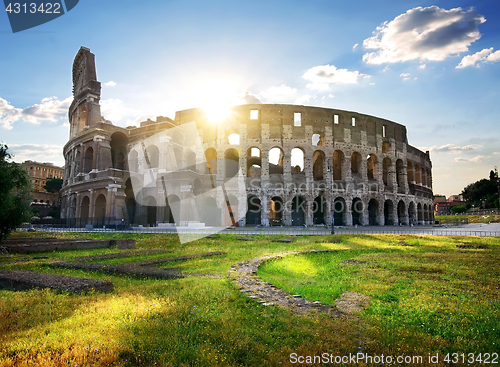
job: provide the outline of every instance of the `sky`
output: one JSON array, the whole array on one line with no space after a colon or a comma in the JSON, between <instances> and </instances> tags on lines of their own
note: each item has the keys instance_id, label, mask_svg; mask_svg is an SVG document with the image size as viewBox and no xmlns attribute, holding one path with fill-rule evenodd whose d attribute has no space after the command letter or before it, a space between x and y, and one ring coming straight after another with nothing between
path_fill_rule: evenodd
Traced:
<instances>
[{"instance_id":1,"label":"sky","mask_svg":"<svg viewBox=\"0 0 500 367\"><path fill-rule=\"evenodd\" d=\"M115 125L129 126L157 116L175 117L175 111L189 108L260 102L296 104L348 110L384 118L407 126L409 144L430 153L433 169L433 189L435 194L451 195L460 193L466 185L489 176L489 172L500 164L500 5L497 0L439 1L273 1L189 1L81 0L71 11L52 21L18 33L12 33L6 12L0 12L0 143L7 144L16 162L31 160L64 165L62 150L69 137L68 108L72 100L72 62L80 47L86 46L95 54L98 80L102 83L101 114Z\"/></svg>"}]
</instances>

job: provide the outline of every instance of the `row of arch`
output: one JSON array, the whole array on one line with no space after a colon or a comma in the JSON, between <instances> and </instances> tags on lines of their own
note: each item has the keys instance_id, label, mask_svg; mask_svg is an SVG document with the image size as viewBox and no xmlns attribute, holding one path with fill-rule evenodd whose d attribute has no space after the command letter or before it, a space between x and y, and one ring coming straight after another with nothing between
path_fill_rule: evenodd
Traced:
<instances>
[{"instance_id":1,"label":"row of arch","mask_svg":"<svg viewBox=\"0 0 500 367\"><path fill-rule=\"evenodd\" d=\"M352 153L349 163L342 150L335 150L332 157L331 163L327 161L324 151L318 150L313 152L312 163L313 180L317 181L325 180L327 172L331 171L333 180L342 181L346 179L346 165L350 163L351 177L358 177L363 180L377 180L381 178L384 185L391 185L394 178L398 187L404 187L405 179L410 183L431 187L431 174L430 169L408 161L406 167L402 159L396 159L394 168L393 161L388 157L384 157L380 166L378 157L372 153L367 156L364 163L361 154L357 152ZM197 166L196 154L189 149L184 156L184 167L202 173L217 174L217 168L218 152L213 148L208 148L205 152L206 165L202 171ZM256 147L251 147L247 150L246 177L260 177L262 173L262 159L261 150ZM284 174L284 167L285 155L281 147L273 147L269 152L269 174ZM229 148L224 152L225 168L225 177L233 177L238 173L240 155L237 149ZM304 172L305 164L305 154L302 148L298 147L290 150L291 174ZM152 144L145 149L148 168L159 168L159 149ZM138 154L135 150L130 153L130 171L138 171ZM182 162L182 152L174 150L178 162Z\"/></svg>"},{"instance_id":2,"label":"row of arch","mask_svg":"<svg viewBox=\"0 0 500 367\"><path fill-rule=\"evenodd\" d=\"M311 211L313 224L330 224L332 219L335 226L354 225L399 225L420 224L432 221L433 217L430 204L420 203L416 204L412 201L408 205L401 199L397 204L397 211L393 201L389 199L380 204L378 200L371 198L366 208L361 199L356 197L348 204L342 196L334 199L332 208L333 218L329 217L327 199L323 196L318 196L310 203L302 196L294 196L290 203L285 203L280 196L275 196L270 199L268 204L270 225L285 225L284 213L289 210L292 226L303 226L306 222L306 217ZM246 225L260 225L263 221L261 199L253 195L249 195L247 201ZM378 206L383 204L383 215L380 214L382 208Z\"/></svg>"}]
</instances>

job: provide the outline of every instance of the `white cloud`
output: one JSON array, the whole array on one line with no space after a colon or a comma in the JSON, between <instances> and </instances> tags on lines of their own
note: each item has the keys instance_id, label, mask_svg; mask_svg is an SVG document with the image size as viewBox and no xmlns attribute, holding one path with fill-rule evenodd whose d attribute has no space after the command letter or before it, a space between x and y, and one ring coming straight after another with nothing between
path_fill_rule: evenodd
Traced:
<instances>
[{"instance_id":1,"label":"white cloud","mask_svg":"<svg viewBox=\"0 0 500 367\"><path fill-rule=\"evenodd\" d=\"M478 29L478 25L486 21L484 17L475 13L472 8L465 10L458 8L447 10L434 6L424 8L418 7L409 10L405 13L398 16L392 21L384 23L376 29L373 36L364 40L363 46L368 49L374 49L378 51L364 54L363 59L366 63L375 64L402 62L416 59L437 61L444 60L446 57L468 51L468 46L473 42L479 39L481 35Z\"/></svg>"},{"instance_id":2,"label":"white cloud","mask_svg":"<svg viewBox=\"0 0 500 367\"><path fill-rule=\"evenodd\" d=\"M117 83L113 81L109 81L109 82L104 83L104 86L109 87L113 87L117 85Z\"/></svg>"},{"instance_id":3,"label":"white cloud","mask_svg":"<svg viewBox=\"0 0 500 367\"><path fill-rule=\"evenodd\" d=\"M303 78L313 83L305 85L308 89L325 90L329 88L330 84L357 84L359 78L369 78L369 75L363 74L358 71L350 71L346 69L339 69L333 65L320 65L309 69L304 73Z\"/></svg>"},{"instance_id":4,"label":"white cloud","mask_svg":"<svg viewBox=\"0 0 500 367\"><path fill-rule=\"evenodd\" d=\"M307 95L307 94L300 97L295 100L294 104L301 105L302 105L310 101L312 97L313 98L317 98L315 96Z\"/></svg>"},{"instance_id":5,"label":"white cloud","mask_svg":"<svg viewBox=\"0 0 500 367\"><path fill-rule=\"evenodd\" d=\"M426 68L426 64L422 64L418 67L421 69L425 69Z\"/></svg>"},{"instance_id":6,"label":"white cloud","mask_svg":"<svg viewBox=\"0 0 500 367\"><path fill-rule=\"evenodd\" d=\"M240 97L238 103L245 104L260 104L262 103L261 99L259 95L256 95L248 91L241 96Z\"/></svg>"},{"instance_id":7,"label":"white cloud","mask_svg":"<svg viewBox=\"0 0 500 367\"><path fill-rule=\"evenodd\" d=\"M403 77L403 80L409 80L410 78L410 73L404 73L400 74L400 77Z\"/></svg>"},{"instance_id":8,"label":"white cloud","mask_svg":"<svg viewBox=\"0 0 500 367\"><path fill-rule=\"evenodd\" d=\"M100 101L101 109L101 114L105 119L109 120L116 125L131 124L131 122L137 123L140 116L140 111L135 110L131 108L125 107L122 100L118 99L108 99Z\"/></svg>"},{"instance_id":9,"label":"white cloud","mask_svg":"<svg viewBox=\"0 0 500 367\"><path fill-rule=\"evenodd\" d=\"M357 48L359 44L357 42L355 45L354 43L353 50L353 51Z\"/></svg>"},{"instance_id":10,"label":"white cloud","mask_svg":"<svg viewBox=\"0 0 500 367\"><path fill-rule=\"evenodd\" d=\"M474 67L474 66L478 67L482 64L487 63L491 63L500 61L500 50L493 52L493 47L480 51L472 55L468 55L463 58L460 63L456 68L464 68L470 66Z\"/></svg>"},{"instance_id":11,"label":"white cloud","mask_svg":"<svg viewBox=\"0 0 500 367\"><path fill-rule=\"evenodd\" d=\"M20 163L29 160L40 162L49 162L54 164L60 166L64 165L63 150L63 145L37 144L7 144L10 152L13 156L14 161Z\"/></svg>"},{"instance_id":12,"label":"white cloud","mask_svg":"<svg viewBox=\"0 0 500 367\"><path fill-rule=\"evenodd\" d=\"M439 152L453 153L457 154L465 151L469 151L474 150L479 148L483 148L483 145L476 144L472 144L463 146L459 146L454 144L449 144L438 147L439 146L434 146L429 149L432 153L441 153Z\"/></svg>"},{"instance_id":13,"label":"white cloud","mask_svg":"<svg viewBox=\"0 0 500 367\"><path fill-rule=\"evenodd\" d=\"M477 163L482 162L491 157L488 156L480 155L477 156L472 158L455 157L454 162L470 162Z\"/></svg>"},{"instance_id":14,"label":"white cloud","mask_svg":"<svg viewBox=\"0 0 500 367\"><path fill-rule=\"evenodd\" d=\"M20 120L22 120L34 124L39 124L43 121L56 122L60 119L66 117L68 109L72 101L72 97L69 97L64 100L60 100L56 97L49 97L41 100L41 103L30 106L23 109L12 106L9 102L4 99L0 98L0 124L3 128L8 130L12 129L12 124Z\"/></svg>"},{"instance_id":15,"label":"white cloud","mask_svg":"<svg viewBox=\"0 0 500 367\"><path fill-rule=\"evenodd\" d=\"M279 103L287 102L291 102L296 99L297 89L282 84L282 85L277 87L273 86L264 91L261 92L260 95L265 98L268 102Z\"/></svg>"}]
</instances>

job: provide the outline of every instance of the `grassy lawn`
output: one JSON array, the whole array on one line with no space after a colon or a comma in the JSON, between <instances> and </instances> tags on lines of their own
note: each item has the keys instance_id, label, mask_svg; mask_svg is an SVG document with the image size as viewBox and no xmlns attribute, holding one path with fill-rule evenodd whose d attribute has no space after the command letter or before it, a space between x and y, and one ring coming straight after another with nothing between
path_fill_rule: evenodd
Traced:
<instances>
[{"instance_id":1,"label":"grassy lawn","mask_svg":"<svg viewBox=\"0 0 500 367\"><path fill-rule=\"evenodd\" d=\"M244 296L224 278L194 277L171 280L161 280L111 275L99 272L52 268L47 262L66 258L122 252L116 249L77 250L24 255L0 255L0 270L17 269L109 280L115 284L114 292L75 294L46 290L16 292L0 289L0 366L127 366L271 366L290 365L290 355L320 355L324 353L341 356L360 351L374 355L423 355L453 352L489 353L498 352L500 315L500 238L378 235L362 236L334 236L342 239L342 243L330 243L331 236L298 237L292 244L271 242L278 237L258 236L250 241L236 241L237 235L221 235L213 239L202 239L181 245L175 236L164 234L135 235L138 250L165 250L169 253L104 260L100 262L114 264L223 250L226 255L172 262L160 265L168 268L175 267L190 272L225 275L231 265L260 256L287 251L318 249L343 249L348 251L290 256L263 264L259 270L260 276L287 291L330 304L346 290L360 292L371 297L371 306L354 319L333 319L326 316L308 317L296 316L281 308L262 306ZM61 237L111 238L110 234L73 234L57 234ZM463 242L486 245L487 249L456 249L455 244ZM49 256L35 261L33 256ZM401 246L400 240L412 246Z\"/></svg>"}]
</instances>

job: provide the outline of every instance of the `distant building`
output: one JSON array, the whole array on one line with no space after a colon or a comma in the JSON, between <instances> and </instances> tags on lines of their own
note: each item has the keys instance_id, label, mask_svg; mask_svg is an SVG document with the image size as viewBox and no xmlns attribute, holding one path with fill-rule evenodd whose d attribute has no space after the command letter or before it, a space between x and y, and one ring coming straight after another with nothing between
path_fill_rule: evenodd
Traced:
<instances>
[{"instance_id":1,"label":"distant building","mask_svg":"<svg viewBox=\"0 0 500 367\"><path fill-rule=\"evenodd\" d=\"M434 198L434 215L452 215L451 208L457 206L466 205L466 203L463 199L463 195L452 195L447 198L443 195L435 195Z\"/></svg>"},{"instance_id":2,"label":"distant building","mask_svg":"<svg viewBox=\"0 0 500 367\"><path fill-rule=\"evenodd\" d=\"M58 193L50 193L45 190L44 187L47 181L54 178L64 179L64 167L59 167L47 162L42 163L28 160L21 164L22 169L26 171L28 175L34 191L33 193L34 203L40 204L57 205Z\"/></svg>"}]
</instances>

